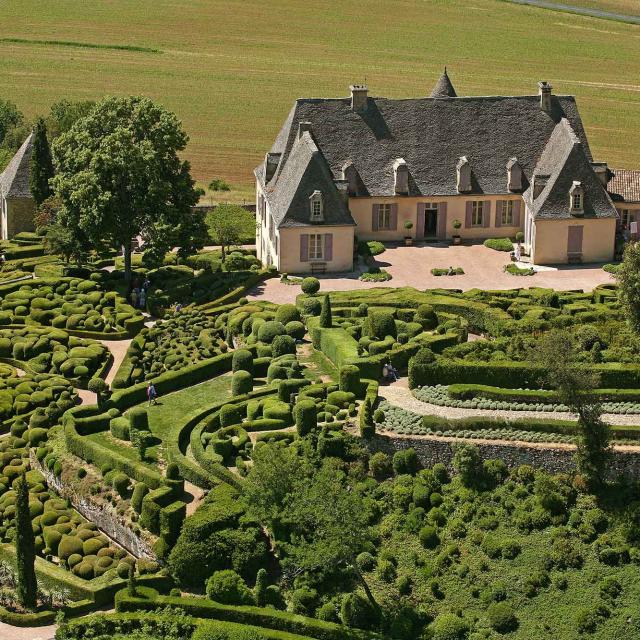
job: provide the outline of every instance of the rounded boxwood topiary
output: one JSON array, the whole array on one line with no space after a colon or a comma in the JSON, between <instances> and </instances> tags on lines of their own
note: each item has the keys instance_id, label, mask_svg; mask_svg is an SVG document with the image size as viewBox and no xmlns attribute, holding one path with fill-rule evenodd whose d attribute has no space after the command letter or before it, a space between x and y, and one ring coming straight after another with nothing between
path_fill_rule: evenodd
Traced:
<instances>
[{"instance_id":1,"label":"rounded boxwood topiary","mask_svg":"<svg viewBox=\"0 0 640 640\"><path fill-rule=\"evenodd\" d=\"M220 426L225 427L239 424L242 420L242 415L239 407L233 404L226 404L220 409L219 416Z\"/></svg>"},{"instance_id":2,"label":"rounded boxwood topiary","mask_svg":"<svg viewBox=\"0 0 640 640\"><path fill-rule=\"evenodd\" d=\"M94 537L87 540L83 542L83 552L84 556L96 555L99 550L107 546L107 541L99 537Z\"/></svg>"},{"instance_id":3,"label":"rounded boxwood topiary","mask_svg":"<svg viewBox=\"0 0 640 640\"><path fill-rule=\"evenodd\" d=\"M454 614L448 613L444 613L437 616L433 622L429 626L430 637L434 640L466 640L469 633L469 625L465 620Z\"/></svg>"},{"instance_id":4,"label":"rounded boxwood topiary","mask_svg":"<svg viewBox=\"0 0 640 640\"><path fill-rule=\"evenodd\" d=\"M318 279L314 277L307 277L302 280L301 287L302 292L308 295L315 295L320 289L320 283Z\"/></svg>"},{"instance_id":5,"label":"rounded boxwood topiary","mask_svg":"<svg viewBox=\"0 0 640 640\"><path fill-rule=\"evenodd\" d=\"M491 627L500 633L507 633L518 628L518 619L512 607L507 602L494 602L487 608L487 616Z\"/></svg>"},{"instance_id":6,"label":"rounded boxwood topiary","mask_svg":"<svg viewBox=\"0 0 640 640\"><path fill-rule=\"evenodd\" d=\"M240 605L248 605L254 603L252 592L246 585L241 576L232 570L223 570L221 571L215 571L207 581L206 592L209 599L223 604Z\"/></svg>"},{"instance_id":7,"label":"rounded boxwood topiary","mask_svg":"<svg viewBox=\"0 0 640 640\"><path fill-rule=\"evenodd\" d=\"M438 536L435 528L431 526L425 526L420 529L419 538L421 543L425 548L432 549L436 547L440 542L440 540Z\"/></svg>"},{"instance_id":8,"label":"rounded boxwood topiary","mask_svg":"<svg viewBox=\"0 0 640 640\"><path fill-rule=\"evenodd\" d=\"M130 424L132 429L139 431L149 431L149 426L147 410L142 407L135 407L128 412Z\"/></svg>"},{"instance_id":9,"label":"rounded boxwood topiary","mask_svg":"<svg viewBox=\"0 0 640 640\"><path fill-rule=\"evenodd\" d=\"M112 481L112 485L113 487L121 497L125 497L127 495L129 486L129 477L125 474L119 471L114 477Z\"/></svg>"},{"instance_id":10,"label":"rounded boxwood topiary","mask_svg":"<svg viewBox=\"0 0 640 640\"><path fill-rule=\"evenodd\" d=\"M321 314L322 304L320 300L316 298L307 298L302 301L302 311L305 316L317 316Z\"/></svg>"},{"instance_id":11,"label":"rounded boxwood topiary","mask_svg":"<svg viewBox=\"0 0 640 640\"><path fill-rule=\"evenodd\" d=\"M248 350L244 349L240 349L233 352L232 363L232 369L233 373L243 370L253 375L253 354Z\"/></svg>"},{"instance_id":12,"label":"rounded boxwood topiary","mask_svg":"<svg viewBox=\"0 0 640 640\"><path fill-rule=\"evenodd\" d=\"M346 365L340 368L339 390L345 392L349 392L357 395L360 391L360 371L356 365Z\"/></svg>"},{"instance_id":13,"label":"rounded boxwood topiary","mask_svg":"<svg viewBox=\"0 0 640 640\"><path fill-rule=\"evenodd\" d=\"M428 304L422 304L417 309L414 317L416 322L421 324L422 328L425 330L433 330L438 324L438 320L434 308Z\"/></svg>"},{"instance_id":14,"label":"rounded boxwood topiary","mask_svg":"<svg viewBox=\"0 0 640 640\"><path fill-rule=\"evenodd\" d=\"M233 397L235 397L249 393L253 388L253 376L248 372L244 370L238 370L233 374L231 388Z\"/></svg>"},{"instance_id":15,"label":"rounded boxwood topiary","mask_svg":"<svg viewBox=\"0 0 640 640\"><path fill-rule=\"evenodd\" d=\"M276 336L286 334L285 326L280 322L272 320L268 321L261 325L258 331L258 340L265 343L270 344L272 343Z\"/></svg>"},{"instance_id":16,"label":"rounded boxwood topiary","mask_svg":"<svg viewBox=\"0 0 640 640\"><path fill-rule=\"evenodd\" d=\"M63 535L58 546L58 556L61 560L65 561L74 554L85 555L83 549L83 543L81 539L76 536L68 535Z\"/></svg>"},{"instance_id":17,"label":"rounded boxwood topiary","mask_svg":"<svg viewBox=\"0 0 640 640\"><path fill-rule=\"evenodd\" d=\"M281 356L296 353L296 349L295 340L291 336L284 334L286 335L279 335L274 338L272 344L272 352L273 358L277 358Z\"/></svg>"},{"instance_id":18,"label":"rounded boxwood topiary","mask_svg":"<svg viewBox=\"0 0 640 640\"><path fill-rule=\"evenodd\" d=\"M137 482L134 487L131 499L131 505L135 513L140 514L142 510L142 501L145 496L149 491L147 485L143 482Z\"/></svg>"},{"instance_id":19,"label":"rounded boxwood topiary","mask_svg":"<svg viewBox=\"0 0 640 640\"><path fill-rule=\"evenodd\" d=\"M286 333L290 336L295 340L302 340L306 332L306 329L303 323L299 321L289 321L285 326Z\"/></svg>"},{"instance_id":20,"label":"rounded boxwood topiary","mask_svg":"<svg viewBox=\"0 0 640 640\"><path fill-rule=\"evenodd\" d=\"M275 320L280 322L284 325L290 322L295 321L300 321L301 317L299 312L296 306L292 304L284 304L279 306L276 312Z\"/></svg>"}]
</instances>

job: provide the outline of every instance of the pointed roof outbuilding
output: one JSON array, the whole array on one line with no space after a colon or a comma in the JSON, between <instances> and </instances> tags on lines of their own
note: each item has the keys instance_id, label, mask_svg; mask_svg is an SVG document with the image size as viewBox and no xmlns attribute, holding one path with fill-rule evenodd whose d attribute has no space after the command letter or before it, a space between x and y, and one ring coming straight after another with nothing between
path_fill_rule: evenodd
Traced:
<instances>
[{"instance_id":1,"label":"pointed roof outbuilding","mask_svg":"<svg viewBox=\"0 0 640 640\"><path fill-rule=\"evenodd\" d=\"M32 197L29 181L30 175L30 163L32 152L34 135L31 133L16 153L0 176L0 189L1 195L5 198L28 198Z\"/></svg>"},{"instance_id":2,"label":"pointed roof outbuilding","mask_svg":"<svg viewBox=\"0 0 640 640\"><path fill-rule=\"evenodd\" d=\"M458 96L453 86L447 73L446 66L443 73L434 87L430 96L432 98L454 98Z\"/></svg>"}]
</instances>

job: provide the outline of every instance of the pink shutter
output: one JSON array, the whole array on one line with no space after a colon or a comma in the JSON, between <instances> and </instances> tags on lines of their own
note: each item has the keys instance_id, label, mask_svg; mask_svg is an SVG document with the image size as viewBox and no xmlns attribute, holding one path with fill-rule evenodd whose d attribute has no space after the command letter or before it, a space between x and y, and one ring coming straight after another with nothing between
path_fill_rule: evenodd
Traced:
<instances>
[{"instance_id":1,"label":"pink shutter","mask_svg":"<svg viewBox=\"0 0 640 640\"><path fill-rule=\"evenodd\" d=\"M521 200L515 200L513 208L513 227L519 227L521 223L520 220L521 204Z\"/></svg>"},{"instance_id":2,"label":"pink shutter","mask_svg":"<svg viewBox=\"0 0 640 640\"><path fill-rule=\"evenodd\" d=\"M397 221L398 205L396 204L391 204L390 217L390 230L397 230Z\"/></svg>"},{"instance_id":3,"label":"pink shutter","mask_svg":"<svg viewBox=\"0 0 640 640\"><path fill-rule=\"evenodd\" d=\"M437 233L439 239L446 239L447 229L447 202L439 202L438 205Z\"/></svg>"},{"instance_id":4,"label":"pink shutter","mask_svg":"<svg viewBox=\"0 0 640 640\"><path fill-rule=\"evenodd\" d=\"M326 262L332 261L333 257L333 234L328 233L324 235L324 258Z\"/></svg>"},{"instance_id":5,"label":"pink shutter","mask_svg":"<svg viewBox=\"0 0 640 640\"><path fill-rule=\"evenodd\" d=\"M483 206L483 227L490 227L491 217L491 201L484 201Z\"/></svg>"},{"instance_id":6,"label":"pink shutter","mask_svg":"<svg viewBox=\"0 0 640 640\"><path fill-rule=\"evenodd\" d=\"M495 223L495 227L497 228L502 226L502 217L504 205L504 201L497 201L496 204Z\"/></svg>"},{"instance_id":7,"label":"pink shutter","mask_svg":"<svg viewBox=\"0 0 640 640\"><path fill-rule=\"evenodd\" d=\"M417 211L416 234L416 239L421 239L424 237L425 227L425 203L417 203Z\"/></svg>"},{"instance_id":8,"label":"pink shutter","mask_svg":"<svg viewBox=\"0 0 640 640\"><path fill-rule=\"evenodd\" d=\"M465 227L469 229L472 225L472 208L473 204L472 201L467 201L466 204L466 208Z\"/></svg>"},{"instance_id":9,"label":"pink shutter","mask_svg":"<svg viewBox=\"0 0 640 640\"><path fill-rule=\"evenodd\" d=\"M309 234L302 234L300 237L300 261L305 262L309 261L308 249L309 245Z\"/></svg>"},{"instance_id":10,"label":"pink shutter","mask_svg":"<svg viewBox=\"0 0 640 640\"><path fill-rule=\"evenodd\" d=\"M379 213L379 205L377 204L373 204L372 209L372 231L378 231Z\"/></svg>"}]
</instances>

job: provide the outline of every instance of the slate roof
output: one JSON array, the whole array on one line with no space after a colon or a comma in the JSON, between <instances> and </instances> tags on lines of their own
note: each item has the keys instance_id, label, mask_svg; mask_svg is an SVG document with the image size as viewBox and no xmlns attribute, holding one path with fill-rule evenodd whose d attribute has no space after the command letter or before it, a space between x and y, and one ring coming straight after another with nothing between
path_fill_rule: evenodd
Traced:
<instances>
[{"instance_id":1,"label":"slate roof","mask_svg":"<svg viewBox=\"0 0 640 640\"><path fill-rule=\"evenodd\" d=\"M277 189L266 189L266 194L276 227L283 227L337 225L356 225L333 180L333 176L327 163L310 133L306 132L295 140L286 163L277 180ZM323 208L324 218L323 222L310 223L310 197L316 189L322 192L324 204Z\"/></svg>"},{"instance_id":2,"label":"slate roof","mask_svg":"<svg viewBox=\"0 0 640 640\"><path fill-rule=\"evenodd\" d=\"M640 170L616 169L611 169L613 177L608 184L608 190L613 200L617 202L621 202L636 203L640 202Z\"/></svg>"},{"instance_id":3,"label":"slate roof","mask_svg":"<svg viewBox=\"0 0 640 640\"><path fill-rule=\"evenodd\" d=\"M523 189L527 187L537 161L556 125L563 117L567 118L582 143L586 156L592 158L574 97L553 95L550 115L541 109L538 96L504 97L489 97L429 98L407 99L368 98L366 112L352 112L350 99L302 99L296 101L274 143L270 152L282 154L278 170L269 185L275 186L283 169L286 165L301 122L310 121L314 140L324 156L335 178L340 179L342 167L348 160L352 161L364 185L364 196L395 196L393 164L397 158L405 158L409 171L409 195L420 196L457 195L456 166L460 157L467 156L472 169L473 192L480 194L507 194L507 161L516 156L524 172Z\"/></svg>"},{"instance_id":4,"label":"slate roof","mask_svg":"<svg viewBox=\"0 0 640 640\"><path fill-rule=\"evenodd\" d=\"M446 66L443 73L434 87L430 96L432 98L446 98L448 97L453 98L458 96L453 86L447 73Z\"/></svg>"},{"instance_id":5,"label":"slate roof","mask_svg":"<svg viewBox=\"0 0 640 640\"><path fill-rule=\"evenodd\" d=\"M30 169L30 165L33 143L33 133L31 133L14 156L0 176L0 188L2 195L6 198L31 198L32 196L29 184Z\"/></svg>"},{"instance_id":6,"label":"slate roof","mask_svg":"<svg viewBox=\"0 0 640 640\"><path fill-rule=\"evenodd\" d=\"M546 185L537 198L533 198L534 183L525 192L524 197L535 219L605 218L617 217L617 212L605 188L595 172L583 144L571 127L570 123L564 117L556 126L537 164L534 174L546 176ZM579 216L572 215L571 210L569 193L574 181L579 181L583 191L583 214Z\"/></svg>"}]
</instances>

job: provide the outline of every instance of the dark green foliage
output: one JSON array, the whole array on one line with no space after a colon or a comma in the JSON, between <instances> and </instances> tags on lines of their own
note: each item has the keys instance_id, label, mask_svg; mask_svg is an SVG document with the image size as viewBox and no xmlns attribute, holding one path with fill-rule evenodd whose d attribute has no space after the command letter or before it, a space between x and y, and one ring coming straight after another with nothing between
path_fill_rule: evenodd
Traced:
<instances>
[{"instance_id":1,"label":"dark green foliage","mask_svg":"<svg viewBox=\"0 0 640 640\"><path fill-rule=\"evenodd\" d=\"M369 629L375 626L377 619L378 613L372 606L368 600L357 592L346 594L343 598L341 607L340 616L342 623L348 626L364 629Z\"/></svg>"},{"instance_id":2,"label":"dark green foliage","mask_svg":"<svg viewBox=\"0 0 640 640\"><path fill-rule=\"evenodd\" d=\"M432 549L436 547L441 542L435 528L432 526L425 526L420 529L419 534L419 538L421 543L425 548Z\"/></svg>"},{"instance_id":3,"label":"dark green foliage","mask_svg":"<svg viewBox=\"0 0 640 640\"><path fill-rule=\"evenodd\" d=\"M408 474L409 475L416 475L418 468L418 461L416 453L412 447L404 450L398 451L393 455L393 468L396 475Z\"/></svg>"},{"instance_id":4,"label":"dark green foliage","mask_svg":"<svg viewBox=\"0 0 640 640\"><path fill-rule=\"evenodd\" d=\"M137 588L137 584L135 572L135 567L133 563L129 565L127 588L127 592L130 597L136 597L138 594Z\"/></svg>"},{"instance_id":5,"label":"dark green foliage","mask_svg":"<svg viewBox=\"0 0 640 640\"><path fill-rule=\"evenodd\" d=\"M30 164L30 168L29 181L31 193L37 206L38 206L53 194L48 180L54 176L54 170L51 153L47 136L47 130L46 125L43 119L39 118L36 122L34 130L33 146Z\"/></svg>"},{"instance_id":6,"label":"dark green foliage","mask_svg":"<svg viewBox=\"0 0 640 640\"><path fill-rule=\"evenodd\" d=\"M316 427L317 421L317 412L315 402L309 399L301 399L294 405L293 412L298 435L302 437L310 433Z\"/></svg>"},{"instance_id":7,"label":"dark green foliage","mask_svg":"<svg viewBox=\"0 0 640 640\"><path fill-rule=\"evenodd\" d=\"M267 344L271 344L276 336L283 335L286 333L284 325L280 322L274 320L270 320L261 325L260 326L258 332L258 340Z\"/></svg>"},{"instance_id":8,"label":"dark green foliage","mask_svg":"<svg viewBox=\"0 0 640 640\"><path fill-rule=\"evenodd\" d=\"M419 323L425 331L434 329L438 324L437 316L432 306L427 304L423 304L417 307L415 314L415 321Z\"/></svg>"},{"instance_id":9,"label":"dark green foliage","mask_svg":"<svg viewBox=\"0 0 640 640\"><path fill-rule=\"evenodd\" d=\"M283 304L278 307L276 311L275 320L280 322L286 326L289 322L296 321L300 321L301 317L299 312L296 306L292 304Z\"/></svg>"},{"instance_id":10,"label":"dark green foliage","mask_svg":"<svg viewBox=\"0 0 640 640\"><path fill-rule=\"evenodd\" d=\"M254 590L254 594L255 602L257 606L261 607L265 606L267 597L268 578L266 570L262 567L257 573L255 585Z\"/></svg>"},{"instance_id":11,"label":"dark green foliage","mask_svg":"<svg viewBox=\"0 0 640 640\"><path fill-rule=\"evenodd\" d=\"M243 416L239 407L235 405L227 404L222 407L219 412L220 426L225 427L239 424L241 421Z\"/></svg>"},{"instance_id":12,"label":"dark green foliage","mask_svg":"<svg viewBox=\"0 0 640 640\"><path fill-rule=\"evenodd\" d=\"M366 335L379 340L384 340L387 336L396 337L396 327L393 315L391 312L385 310L369 309L366 324Z\"/></svg>"},{"instance_id":13,"label":"dark green foliage","mask_svg":"<svg viewBox=\"0 0 640 640\"><path fill-rule=\"evenodd\" d=\"M316 590L309 587L304 586L297 589L295 589L291 597L291 609L293 613L309 616L313 616L318 600L318 594Z\"/></svg>"},{"instance_id":14,"label":"dark green foliage","mask_svg":"<svg viewBox=\"0 0 640 640\"><path fill-rule=\"evenodd\" d=\"M290 336L295 340L302 340L304 337L306 332L306 328L302 322L298 321L289 321L285 326L286 333Z\"/></svg>"},{"instance_id":15,"label":"dark green foliage","mask_svg":"<svg viewBox=\"0 0 640 640\"><path fill-rule=\"evenodd\" d=\"M478 486L482 483L483 475L483 471L482 460L477 448L471 445L462 444L457 446L452 463L454 468L460 476L464 485L469 487Z\"/></svg>"},{"instance_id":16,"label":"dark green foliage","mask_svg":"<svg viewBox=\"0 0 640 640\"><path fill-rule=\"evenodd\" d=\"M225 604L245 605L254 603L253 595L250 589L246 585L241 576L232 570L221 570L214 572L207 582L206 588L207 596L212 600Z\"/></svg>"},{"instance_id":17,"label":"dark green foliage","mask_svg":"<svg viewBox=\"0 0 640 640\"><path fill-rule=\"evenodd\" d=\"M26 476L24 471L18 481L16 492L16 534L15 541L17 564L17 592L20 603L27 609L36 609L37 587L35 569L35 549L34 536L29 508L29 491Z\"/></svg>"},{"instance_id":18,"label":"dark green foliage","mask_svg":"<svg viewBox=\"0 0 640 640\"><path fill-rule=\"evenodd\" d=\"M235 397L249 393L253 388L253 376L248 372L244 370L238 370L233 375L231 388L232 396Z\"/></svg>"},{"instance_id":19,"label":"dark green foliage","mask_svg":"<svg viewBox=\"0 0 640 640\"><path fill-rule=\"evenodd\" d=\"M466 640L469 632L469 624L461 618L453 614L445 613L437 616L429 627L432 640Z\"/></svg>"},{"instance_id":20,"label":"dark green foliage","mask_svg":"<svg viewBox=\"0 0 640 640\"><path fill-rule=\"evenodd\" d=\"M149 490L147 486L144 482L137 482L134 487L131 499L131 505L134 510L137 514L140 514L142 510L142 503L145 496Z\"/></svg>"},{"instance_id":21,"label":"dark green foliage","mask_svg":"<svg viewBox=\"0 0 640 640\"><path fill-rule=\"evenodd\" d=\"M436 362L435 355L432 350L427 347L422 347L417 352L409 361L408 371L409 387L413 389L419 386L426 379L430 379L432 375L431 370L435 368Z\"/></svg>"},{"instance_id":22,"label":"dark green foliage","mask_svg":"<svg viewBox=\"0 0 640 640\"><path fill-rule=\"evenodd\" d=\"M489 605L487 612L487 616L491 627L500 633L507 633L518 628L518 619L513 608L505 602L496 602Z\"/></svg>"},{"instance_id":23,"label":"dark green foliage","mask_svg":"<svg viewBox=\"0 0 640 640\"><path fill-rule=\"evenodd\" d=\"M320 289L320 283L318 279L314 277L307 277L302 280L301 287L302 292L308 295L315 295Z\"/></svg>"},{"instance_id":24,"label":"dark green foliage","mask_svg":"<svg viewBox=\"0 0 640 640\"><path fill-rule=\"evenodd\" d=\"M375 479L381 481L391 476L393 472L393 465L389 456L382 452L377 452L372 455L369 461L369 466L371 473Z\"/></svg>"},{"instance_id":25,"label":"dark green foliage","mask_svg":"<svg viewBox=\"0 0 640 640\"><path fill-rule=\"evenodd\" d=\"M322 302L322 307L320 315L320 328L331 328L333 323L332 316L330 296L325 295Z\"/></svg>"}]
</instances>

